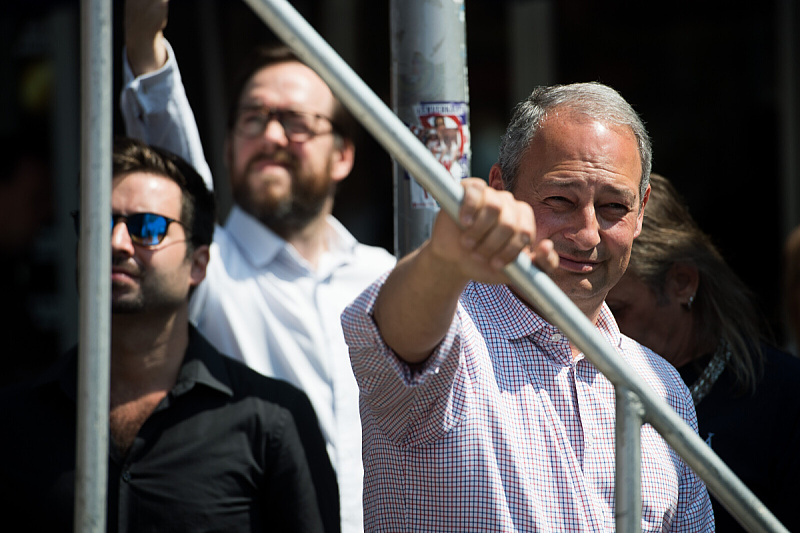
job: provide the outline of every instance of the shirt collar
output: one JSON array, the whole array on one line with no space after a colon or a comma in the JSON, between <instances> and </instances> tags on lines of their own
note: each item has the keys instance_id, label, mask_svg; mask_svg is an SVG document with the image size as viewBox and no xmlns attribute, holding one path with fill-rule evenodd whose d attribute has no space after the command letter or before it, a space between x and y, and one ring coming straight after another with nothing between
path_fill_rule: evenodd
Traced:
<instances>
[{"instance_id":1,"label":"shirt collar","mask_svg":"<svg viewBox=\"0 0 800 533\"><path fill-rule=\"evenodd\" d=\"M504 335L508 339L518 339L543 333L543 329L556 329L514 295L506 285L488 285L472 282L465 292L473 290L484 309L497 309L497 322L495 326L500 334Z\"/></svg>"},{"instance_id":2,"label":"shirt collar","mask_svg":"<svg viewBox=\"0 0 800 533\"><path fill-rule=\"evenodd\" d=\"M560 331L555 326L548 322L514 295L506 285L488 285L476 283L471 283L467 290L472 290L482 302L483 306L490 309L494 308L499 310L497 327L498 331L509 339L520 339L530 336L545 335L549 336ZM597 328L606 340L615 347L619 347L621 343L621 336L619 328L613 315L604 301L597 322Z\"/></svg>"},{"instance_id":3,"label":"shirt collar","mask_svg":"<svg viewBox=\"0 0 800 533\"><path fill-rule=\"evenodd\" d=\"M196 329L193 325L189 324L189 340L185 356L172 392L176 396L186 393L193 388L196 384L200 384L229 396L233 395L230 377L222 357ZM58 383L62 391L74 401L77 401L77 380L78 348L74 345L50 370L46 371L38 381L38 385L43 386L52 383Z\"/></svg>"},{"instance_id":4,"label":"shirt collar","mask_svg":"<svg viewBox=\"0 0 800 533\"><path fill-rule=\"evenodd\" d=\"M610 309L604 301L601 308L597 323L597 326L600 332L613 347L621 347L622 337L617 322Z\"/></svg>"},{"instance_id":5,"label":"shirt collar","mask_svg":"<svg viewBox=\"0 0 800 533\"><path fill-rule=\"evenodd\" d=\"M199 383L229 396L233 395L230 377L221 356L199 332L190 323L189 328L189 341L184 360L179 371L178 377L172 391L175 396L183 394Z\"/></svg>"},{"instance_id":6,"label":"shirt collar","mask_svg":"<svg viewBox=\"0 0 800 533\"><path fill-rule=\"evenodd\" d=\"M228 233L237 244L242 253L252 265L263 266L272 262L275 258L288 244L287 242L255 218L244 211L238 206L234 205L229 214L225 227Z\"/></svg>"},{"instance_id":7,"label":"shirt collar","mask_svg":"<svg viewBox=\"0 0 800 533\"><path fill-rule=\"evenodd\" d=\"M252 265L262 267L271 263L282 251L305 265L305 261L290 244L258 220L244 211L239 206L234 205L230 212L225 227L230 236L237 244L242 253ZM328 245L329 253L323 258L323 262L319 265L318 274L323 274L351 261L354 250L358 244L357 240L338 220L329 215L326 219L328 230Z\"/></svg>"}]
</instances>

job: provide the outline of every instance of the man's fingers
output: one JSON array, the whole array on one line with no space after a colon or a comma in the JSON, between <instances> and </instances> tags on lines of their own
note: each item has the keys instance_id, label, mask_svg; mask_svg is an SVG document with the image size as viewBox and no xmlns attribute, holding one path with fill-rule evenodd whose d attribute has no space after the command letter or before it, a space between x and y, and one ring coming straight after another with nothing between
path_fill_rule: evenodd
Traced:
<instances>
[{"instance_id":1,"label":"man's fingers","mask_svg":"<svg viewBox=\"0 0 800 533\"><path fill-rule=\"evenodd\" d=\"M168 0L126 0L125 5L125 29L127 38L134 41L140 39L150 39L165 28L167 23L169 2Z\"/></svg>"},{"instance_id":2,"label":"man's fingers","mask_svg":"<svg viewBox=\"0 0 800 533\"><path fill-rule=\"evenodd\" d=\"M169 1L165 0L125 0L125 42L128 61L135 76L154 71L162 67L168 59L166 46L163 41L163 31L167 23Z\"/></svg>"},{"instance_id":3,"label":"man's fingers","mask_svg":"<svg viewBox=\"0 0 800 533\"><path fill-rule=\"evenodd\" d=\"M463 226L460 241L462 248L469 252L473 260L479 263L490 263L493 270L501 270L505 264L511 261L534 239L534 219L531 207L526 203L517 201L510 192L496 190L487 186L483 181L464 181L465 194L460 215Z\"/></svg>"},{"instance_id":4,"label":"man's fingers","mask_svg":"<svg viewBox=\"0 0 800 533\"><path fill-rule=\"evenodd\" d=\"M476 214L482 205L484 189L487 187L484 181L477 178L467 178L461 181L464 193L459 211L459 221L462 228L470 228L474 222Z\"/></svg>"},{"instance_id":5,"label":"man's fingers","mask_svg":"<svg viewBox=\"0 0 800 533\"><path fill-rule=\"evenodd\" d=\"M532 259L533 263L545 273L550 274L558 268L559 261L559 257L554 248L553 242L548 239L543 239L534 247Z\"/></svg>"},{"instance_id":6,"label":"man's fingers","mask_svg":"<svg viewBox=\"0 0 800 533\"><path fill-rule=\"evenodd\" d=\"M516 200L510 192L492 188L484 181L476 178L462 179L464 194L459 210L459 223L455 224L446 217L439 217L434 228L431 248L438 257L454 259L454 267L469 278L489 283L506 283L502 269L522 252L533 255L530 244L536 241L535 220L533 210L529 204ZM540 251L543 269L551 272L558 260L550 245L544 244Z\"/></svg>"},{"instance_id":7,"label":"man's fingers","mask_svg":"<svg viewBox=\"0 0 800 533\"><path fill-rule=\"evenodd\" d=\"M499 271L507 264L515 260L518 255L527 248L532 241L535 233L535 225L533 212L529 205L522 202L515 201L505 212L507 217L512 218L506 232L499 229L506 227L498 223L498 233L506 237L504 241L498 238L494 245L494 249L487 247L486 251L491 254L491 267Z\"/></svg>"}]
</instances>

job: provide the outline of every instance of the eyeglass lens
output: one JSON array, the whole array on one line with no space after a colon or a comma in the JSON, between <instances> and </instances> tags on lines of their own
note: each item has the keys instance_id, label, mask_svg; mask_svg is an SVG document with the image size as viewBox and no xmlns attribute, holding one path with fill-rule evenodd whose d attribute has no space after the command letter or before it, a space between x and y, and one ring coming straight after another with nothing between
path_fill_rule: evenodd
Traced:
<instances>
[{"instance_id":1,"label":"eyeglass lens","mask_svg":"<svg viewBox=\"0 0 800 533\"><path fill-rule=\"evenodd\" d=\"M289 110L276 110L264 108L262 109L245 109L241 111L238 122L238 129L240 133L248 137L254 137L263 134L268 124L273 118L279 122L283 128L287 138L295 142L302 142L322 133L315 131L316 122L320 119L329 120L324 117L312 114Z\"/></svg>"},{"instance_id":2,"label":"eyeglass lens","mask_svg":"<svg viewBox=\"0 0 800 533\"><path fill-rule=\"evenodd\" d=\"M127 229L132 241L138 244L148 246L154 246L162 242L166 234L168 227L171 222L181 222L161 215L150 213L139 213L130 215L111 214L111 231L119 219L125 220ZM73 219L76 235L80 238L80 214L78 210L71 212Z\"/></svg>"},{"instance_id":3,"label":"eyeglass lens","mask_svg":"<svg viewBox=\"0 0 800 533\"><path fill-rule=\"evenodd\" d=\"M161 243L165 236L170 222L175 221L164 216L151 213L138 213L127 216L111 214L111 227L112 231L118 220L121 219L125 220L127 229L132 240L137 243L148 246L153 246Z\"/></svg>"}]
</instances>

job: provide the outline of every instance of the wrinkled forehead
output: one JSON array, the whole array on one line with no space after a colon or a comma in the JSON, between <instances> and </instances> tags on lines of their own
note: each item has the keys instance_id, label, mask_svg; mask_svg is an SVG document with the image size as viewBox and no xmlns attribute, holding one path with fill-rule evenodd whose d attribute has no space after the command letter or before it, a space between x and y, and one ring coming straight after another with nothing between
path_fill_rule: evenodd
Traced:
<instances>
[{"instance_id":1,"label":"wrinkled forehead","mask_svg":"<svg viewBox=\"0 0 800 533\"><path fill-rule=\"evenodd\" d=\"M611 132L623 139L628 148L627 153L638 161L637 186L641 187L644 162L642 158L642 152L635 132L632 126L610 116L603 116L606 114L596 110L589 111L573 108L565 105L549 110L540 121L536 135L548 130L547 125L552 124L557 126L567 124L581 125L585 132L593 128L596 132L607 131Z\"/></svg>"},{"instance_id":2,"label":"wrinkled forehead","mask_svg":"<svg viewBox=\"0 0 800 533\"><path fill-rule=\"evenodd\" d=\"M531 163L535 161L546 170L555 170L573 165L580 165L625 176L635 181L634 185L638 187L641 180L641 160L635 135L629 127L595 119L582 114L570 113L550 115L543 120L540 127L530 144L527 158Z\"/></svg>"}]
</instances>

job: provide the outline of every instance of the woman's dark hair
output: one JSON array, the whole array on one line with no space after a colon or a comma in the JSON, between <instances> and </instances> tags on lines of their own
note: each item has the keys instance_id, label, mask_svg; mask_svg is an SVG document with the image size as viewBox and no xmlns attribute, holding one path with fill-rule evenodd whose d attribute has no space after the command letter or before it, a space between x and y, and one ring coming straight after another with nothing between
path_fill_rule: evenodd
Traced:
<instances>
[{"instance_id":1,"label":"woman's dark hair","mask_svg":"<svg viewBox=\"0 0 800 533\"><path fill-rule=\"evenodd\" d=\"M685 202L667 179L657 174L651 174L651 192L645 211L642 232L634 241L628 270L645 283L659 296L663 295L668 272L674 264L689 264L697 268L699 275L699 287L692 307L694 327L699 336L698 342L717 346L721 340L726 341L732 353L729 365L735 376L737 384L741 391L753 390L761 372L763 355L760 342L764 336L765 320L756 310L752 292L733 271L711 241L710 237L701 230L690 214Z\"/></svg>"}]
</instances>

